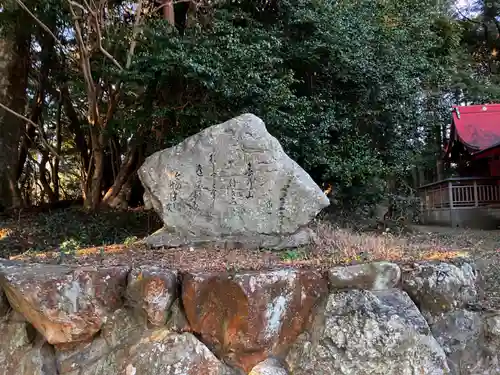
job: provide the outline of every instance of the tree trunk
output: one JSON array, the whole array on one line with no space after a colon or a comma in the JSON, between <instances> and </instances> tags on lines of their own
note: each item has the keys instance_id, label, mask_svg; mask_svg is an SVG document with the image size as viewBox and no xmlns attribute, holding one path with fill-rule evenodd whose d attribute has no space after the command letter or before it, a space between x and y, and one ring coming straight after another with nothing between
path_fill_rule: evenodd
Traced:
<instances>
[{"instance_id":1,"label":"tree trunk","mask_svg":"<svg viewBox=\"0 0 500 375\"><path fill-rule=\"evenodd\" d=\"M443 148L442 129L441 125L436 125L434 126L435 146L436 166L436 170L437 180L439 181L443 179L444 178L443 157Z\"/></svg>"},{"instance_id":2,"label":"tree trunk","mask_svg":"<svg viewBox=\"0 0 500 375\"><path fill-rule=\"evenodd\" d=\"M90 162L89 149L86 138L85 139L85 134L81 126L81 122L70 98L69 91L67 86L61 87L62 101L64 111L69 120L69 129L74 135L74 141L76 146L80 153L82 165L82 168L87 172L89 169Z\"/></svg>"},{"instance_id":3,"label":"tree trunk","mask_svg":"<svg viewBox=\"0 0 500 375\"><path fill-rule=\"evenodd\" d=\"M87 189L85 196L85 206L90 209L94 210L98 208L101 202L101 192L105 159L104 146L104 135L98 124L92 124L91 127L92 155L92 173L88 176Z\"/></svg>"},{"instance_id":4,"label":"tree trunk","mask_svg":"<svg viewBox=\"0 0 500 375\"><path fill-rule=\"evenodd\" d=\"M49 158L48 151L44 151L46 152L43 152L39 168L40 172L40 181L42 185L44 194L48 197L48 199L49 203L53 203L57 201L56 197L50 186L50 185L47 179L47 172L46 165L49 160Z\"/></svg>"},{"instance_id":5,"label":"tree trunk","mask_svg":"<svg viewBox=\"0 0 500 375\"><path fill-rule=\"evenodd\" d=\"M170 25L175 26L175 17L173 0L163 0L163 18L168 21Z\"/></svg>"},{"instance_id":6,"label":"tree trunk","mask_svg":"<svg viewBox=\"0 0 500 375\"><path fill-rule=\"evenodd\" d=\"M426 183L425 170L422 168L418 168L418 176L419 186L425 185Z\"/></svg>"},{"instance_id":7,"label":"tree trunk","mask_svg":"<svg viewBox=\"0 0 500 375\"><path fill-rule=\"evenodd\" d=\"M54 39L46 33L41 41L42 46L41 57L41 66L38 79L38 86L36 95L31 110L30 118L34 123L38 123L43 110L44 104L45 94L47 90L47 80L52 64L52 56L54 52ZM36 133L36 129L32 124L27 123L25 133L22 137L22 139L17 170L17 180L21 177L29 150L33 145L32 143Z\"/></svg>"},{"instance_id":8,"label":"tree trunk","mask_svg":"<svg viewBox=\"0 0 500 375\"><path fill-rule=\"evenodd\" d=\"M113 206L113 202L121 193L121 191L129 179L132 174L135 173L139 163L139 150L136 143L132 139L132 144L126 156L124 161L121 166L117 176L112 186L106 193L103 199L103 203L108 205Z\"/></svg>"},{"instance_id":9,"label":"tree trunk","mask_svg":"<svg viewBox=\"0 0 500 375\"><path fill-rule=\"evenodd\" d=\"M61 154L62 141L61 126L62 104L62 98L60 95L59 99L57 112L56 123L56 150L59 155ZM56 200L60 200L60 193L59 172L59 168L60 162L59 158L54 158L52 169L52 182L54 190L54 193Z\"/></svg>"},{"instance_id":10,"label":"tree trunk","mask_svg":"<svg viewBox=\"0 0 500 375\"><path fill-rule=\"evenodd\" d=\"M30 33L26 31L26 25L18 25L11 39L9 35L0 41L0 102L19 113L24 113L26 102L26 92L29 64ZM24 123L24 121L0 108L0 166L0 203L6 207L21 207L23 202L17 180L18 149Z\"/></svg>"},{"instance_id":11,"label":"tree trunk","mask_svg":"<svg viewBox=\"0 0 500 375\"><path fill-rule=\"evenodd\" d=\"M125 182L121 187L117 194L113 194L106 202L109 207L117 209L128 209L128 202L130 198L132 189L132 184L134 180L134 172L128 176Z\"/></svg>"},{"instance_id":12,"label":"tree trunk","mask_svg":"<svg viewBox=\"0 0 500 375\"><path fill-rule=\"evenodd\" d=\"M411 178L412 182L411 187L412 185L413 189L417 190L420 185L419 186L418 173L418 167L416 166L411 169Z\"/></svg>"}]
</instances>

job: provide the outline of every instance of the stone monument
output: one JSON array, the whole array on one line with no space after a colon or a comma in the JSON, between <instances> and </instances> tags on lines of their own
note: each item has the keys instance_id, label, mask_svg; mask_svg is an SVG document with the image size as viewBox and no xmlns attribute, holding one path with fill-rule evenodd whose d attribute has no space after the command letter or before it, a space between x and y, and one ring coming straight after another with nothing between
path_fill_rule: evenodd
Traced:
<instances>
[{"instance_id":1,"label":"stone monument","mask_svg":"<svg viewBox=\"0 0 500 375\"><path fill-rule=\"evenodd\" d=\"M251 114L244 114L225 122L205 129L175 146L155 153L148 157L137 173L145 189L144 199L146 204L155 209L162 219L165 226L145 240L152 247L198 246L207 244L251 248L270 248L277 249L298 247L310 243L314 235L308 225L322 209L329 205L329 199L307 173L285 153L278 140L269 134L262 120Z\"/></svg>"}]
</instances>

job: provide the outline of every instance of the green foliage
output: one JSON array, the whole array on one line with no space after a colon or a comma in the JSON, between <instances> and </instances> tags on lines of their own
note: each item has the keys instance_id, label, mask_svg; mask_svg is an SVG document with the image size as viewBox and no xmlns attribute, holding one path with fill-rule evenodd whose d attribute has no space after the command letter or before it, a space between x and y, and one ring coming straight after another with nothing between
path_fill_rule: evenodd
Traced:
<instances>
[{"instance_id":1,"label":"green foliage","mask_svg":"<svg viewBox=\"0 0 500 375\"><path fill-rule=\"evenodd\" d=\"M284 0L264 5L258 2L243 1L217 7L213 24L207 30L189 29L182 36L166 33L164 24L150 24L133 70L128 77L129 83L148 88L152 94L144 97L144 113L151 120L167 118L170 126L164 134L168 146L203 128L244 112L253 112L264 119L270 132L278 138L287 152L319 182L334 183L341 201L358 204L377 199L385 190L384 180L389 175L408 176L415 155L422 148L422 127L426 128L426 106L429 90L442 92L454 63L453 54L458 42L458 32L446 15L446 8L431 0L332 2L304 0Z\"/></svg>"},{"instance_id":2,"label":"green foliage","mask_svg":"<svg viewBox=\"0 0 500 375\"><path fill-rule=\"evenodd\" d=\"M137 44L130 69L121 72L97 47L92 50L91 65L93 79L100 84L100 114L107 113L110 87L123 84L118 108L102 131L113 146L105 151L108 159L122 160L132 141L142 142L144 155L173 145L204 128L245 112L253 112L265 121L270 132L279 139L285 150L320 183L332 183L336 200L347 209L373 204L392 189L392 193L408 193L407 182L415 165L434 168L442 141L439 134L442 124L449 122L449 106L464 97L478 101L500 97L495 74L481 74L487 54L477 31L480 24L494 25L492 10L484 6L481 21L457 21L450 16L454 3L429 0L336 1L312 0L283 0L259 1L242 0L235 2L218 2L199 23L180 32L156 17L150 17L137 35ZM52 88L68 83L72 102L78 116L89 147L85 84L78 61L72 58L76 45L72 21L67 8L54 0L26 4L63 42L66 47L53 49L49 79ZM109 2L102 46L125 67L135 25L123 18L125 2ZM63 147L66 162L61 165L64 175L61 180L69 191L78 189L79 157L72 132L65 127ZM57 100L52 90L45 109L43 122L47 136L53 143ZM0 19L12 26L20 10L13 6L8 12L0 12ZM46 42L46 33L33 23L34 44ZM34 53L33 78L40 70L42 55ZM30 97L35 97L38 82L30 82ZM500 42L491 40L489 52ZM395 188L388 180L397 181Z\"/></svg>"},{"instance_id":3,"label":"green foliage","mask_svg":"<svg viewBox=\"0 0 500 375\"><path fill-rule=\"evenodd\" d=\"M0 239L0 256L5 257L26 251L39 252L49 251L58 248L60 252L74 253L78 248L99 247L114 244L132 245L139 238L143 238L161 227L160 220L154 212L133 212L125 211L121 212L113 211L88 212L77 208L65 209L26 215L10 220L1 220L0 225L0 233L5 233Z\"/></svg>"},{"instance_id":4,"label":"green foliage","mask_svg":"<svg viewBox=\"0 0 500 375\"><path fill-rule=\"evenodd\" d=\"M456 95L462 100L471 104L477 104L500 101L500 81L499 70L500 66L499 53L500 46L498 17L500 16L500 9L496 1L477 0L472 2L470 9L472 18L465 17L463 13L458 14L461 34L459 57L461 57L459 68L454 74Z\"/></svg>"},{"instance_id":5,"label":"green foliage","mask_svg":"<svg viewBox=\"0 0 500 375\"><path fill-rule=\"evenodd\" d=\"M303 250L297 249L294 249L290 250L286 250L281 256L281 260L291 262L301 260L307 258L306 254Z\"/></svg>"},{"instance_id":6,"label":"green foliage","mask_svg":"<svg viewBox=\"0 0 500 375\"><path fill-rule=\"evenodd\" d=\"M123 242L124 245L127 246L133 245L134 243L138 241L138 237L136 236L128 236Z\"/></svg>"},{"instance_id":7,"label":"green foliage","mask_svg":"<svg viewBox=\"0 0 500 375\"><path fill-rule=\"evenodd\" d=\"M73 255L75 255L77 250L81 247L80 242L73 238L62 242L59 248L61 253L68 255L68 254Z\"/></svg>"}]
</instances>

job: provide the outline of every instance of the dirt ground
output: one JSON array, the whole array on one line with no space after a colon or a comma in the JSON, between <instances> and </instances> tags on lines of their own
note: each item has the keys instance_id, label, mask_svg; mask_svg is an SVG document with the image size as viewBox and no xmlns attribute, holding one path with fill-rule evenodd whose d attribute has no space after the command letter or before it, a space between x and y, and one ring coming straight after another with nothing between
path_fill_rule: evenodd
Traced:
<instances>
[{"instance_id":1,"label":"dirt ground","mask_svg":"<svg viewBox=\"0 0 500 375\"><path fill-rule=\"evenodd\" d=\"M175 268L181 271L230 271L268 269L287 266L326 269L335 265L343 265L378 260L386 260L402 263L423 259L444 260L457 257L471 257L482 271L485 281L485 299L480 306L489 309L500 309L500 231L467 230L454 228L415 226L406 234L394 234L389 231L362 233L336 227L328 222L317 223L318 241L308 248L282 251L230 249L224 248L147 249L140 240L161 226L155 213L140 211L86 213L79 209L72 208L53 212L20 214L17 218L0 218L0 257L43 263L85 265L100 264L104 266L148 264Z\"/></svg>"}]
</instances>

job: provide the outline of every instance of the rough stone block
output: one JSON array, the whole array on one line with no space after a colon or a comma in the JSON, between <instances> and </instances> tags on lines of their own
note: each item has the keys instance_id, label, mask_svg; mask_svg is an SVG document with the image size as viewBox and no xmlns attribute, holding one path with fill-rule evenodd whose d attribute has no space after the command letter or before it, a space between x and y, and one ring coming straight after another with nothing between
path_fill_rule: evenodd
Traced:
<instances>
[{"instance_id":1,"label":"rough stone block","mask_svg":"<svg viewBox=\"0 0 500 375\"><path fill-rule=\"evenodd\" d=\"M187 274L183 284L183 303L187 317L193 331L199 333L202 340L221 358L239 368L244 369L247 373L258 363L271 355L283 355L289 346L305 328L314 309L321 297L327 295L327 282L320 273L312 271L299 271L291 269L284 270L240 273L232 276L223 274Z\"/></svg>"},{"instance_id":2,"label":"rough stone block","mask_svg":"<svg viewBox=\"0 0 500 375\"><path fill-rule=\"evenodd\" d=\"M480 294L478 284L479 276L473 264L466 262L457 265L450 263L435 261L422 261L403 268L402 277L402 282L403 288L425 313L429 313L431 315L463 308L467 305L476 303Z\"/></svg>"},{"instance_id":3,"label":"rough stone block","mask_svg":"<svg viewBox=\"0 0 500 375\"><path fill-rule=\"evenodd\" d=\"M330 269L328 273L330 288L335 289L355 289L378 290L392 289L397 286L400 281L401 275L401 271L398 265L390 262L376 262L347 266L341 266Z\"/></svg>"},{"instance_id":4,"label":"rough stone block","mask_svg":"<svg viewBox=\"0 0 500 375\"><path fill-rule=\"evenodd\" d=\"M380 291L351 290L331 293L323 309L319 311L310 330L302 335L289 352L286 360L293 375L411 375L415 374L430 375L449 375L449 368L447 364L445 353L431 334L427 323L407 294L397 289Z\"/></svg>"},{"instance_id":5,"label":"rough stone block","mask_svg":"<svg viewBox=\"0 0 500 375\"><path fill-rule=\"evenodd\" d=\"M276 138L269 134L262 120L251 114L245 114L228 121L208 128L188 138L176 146L155 153L147 158L138 171L140 179L146 190L145 201L154 208L163 220L165 227L148 238L147 242L152 246L178 247L184 245L221 244L249 248L279 248L296 247L310 243L314 236L306 227L319 212L330 204L328 198L305 171L285 153Z\"/></svg>"},{"instance_id":6,"label":"rough stone block","mask_svg":"<svg viewBox=\"0 0 500 375\"><path fill-rule=\"evenodd\" d=\"M129 304L146 317L148 322L154 326L161 326L166 323L172 304L177 297L177 272L152 266L141 266L133 269L128 276L127 297Z\"/></svg>"},{"instance_id":7,"label":"rough stone block","mask_svg":"<svg viewBox=\"0 0 500 375\"><path fill-rule=\"evenodd\" d=\"M58 265L14 263L2 263L0 267L0 285L4 290L11 306L25 317L45 338L51 344L62 344L89 340L100 330L105 321L107 316L122 305L126 286L126 279L129 271L128 267L94 268L96 267L81 268Z\"/></svg>"}]
</instances>

